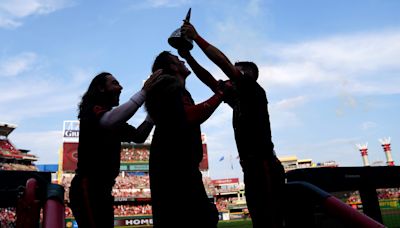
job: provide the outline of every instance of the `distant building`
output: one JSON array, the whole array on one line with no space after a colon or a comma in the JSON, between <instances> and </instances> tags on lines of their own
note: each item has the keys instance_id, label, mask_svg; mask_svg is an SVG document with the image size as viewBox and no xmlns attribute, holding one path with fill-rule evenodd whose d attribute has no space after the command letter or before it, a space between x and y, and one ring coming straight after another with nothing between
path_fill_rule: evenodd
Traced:
<instances>
[{"instance_id":1,"label":"distant building","mask_svg":"<svg viewBox=\"0 0 400 228\"><path fill-rule=\"evenodd\" d=\"M291 156L286 156L278 157L278 158L281 162L285 170L285 172L287 172L291 170L302 168L306 168L323 167L336 167L339 165L334 161L328 161L315 163L310 159L298 159L296 155L289 155Z\"/></svg>"}]
</instances>

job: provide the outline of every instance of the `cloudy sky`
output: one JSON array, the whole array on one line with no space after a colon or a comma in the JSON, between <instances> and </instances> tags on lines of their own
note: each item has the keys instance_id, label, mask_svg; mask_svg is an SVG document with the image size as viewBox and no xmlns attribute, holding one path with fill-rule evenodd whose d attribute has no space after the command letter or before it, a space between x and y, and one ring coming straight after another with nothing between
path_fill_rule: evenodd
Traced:
<instances>
[{"instance_id":1,"label":"cloudy sky","mask_svg":"<svg viewBox=\"0 0 400 228\"><path fill-rule=\"evenodd\" d=\"M177 52L166 42L171 33L180 26L188 8L192 8L191 21L204 38L222 50L232 61L247 60L256 62L260 70L259 81L268 94L273 139L278 156L296 155L300 159L311 158L314 162L335 161L341 166L362 166L362 160L356 144L368 144L370 163L386 161L379 139L391 137L393 156L396 164L400 164L400 136L397 118L400 114L400 13L400 0L338 0L332 1L306 0L302 1L254 0L212 0L206 1L184 0L117 0L113 1L53 0L0 0L0 122L16 124L18 128L8 137L19 149L29 149L40 158L37 164L54 164L58 162L58 151L62 144L62 129L64 120L76 120L78 103L93 76L102 71L112 72L124 87L120 100L125 101L142 86L142 81L148 77L153 59L162 50ZM231 125L231 109L224 103L202 127L202 131L207 135L211 178L242 177ZM197 104L213 94L192 74L187 81L187 86ZM191 53L219 79L227 78L204 55L196 45ZM135 126L146 116L142 108L129 122Z\"/></svg>"}]
</instances>

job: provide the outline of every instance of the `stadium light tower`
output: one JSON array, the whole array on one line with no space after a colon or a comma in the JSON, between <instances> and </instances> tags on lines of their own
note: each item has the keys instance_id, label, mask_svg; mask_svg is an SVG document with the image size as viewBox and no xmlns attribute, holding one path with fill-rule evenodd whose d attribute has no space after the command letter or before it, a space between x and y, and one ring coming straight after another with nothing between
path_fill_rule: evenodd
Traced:
<instances>
[{"instance_id":1,"label":"stadium light tower","mask_svg":"<svg viewBox=\"0 0 400 228\"><path fill-rule=\"evenodd\" d=\"M362 158L364 166L371 166L369 165L368 156L368 143L367 143L363 145L357 144L356 145L357 147L361 153Z\"/></svg>"},{"instance_id":2,"label":"stadium light tower","mask_svg":"<svg viewBox=\"0 0 400 228\"><path fill-rule=\"evenodd\" d=\"M380 141L384 151L385 155L386 155L387 163L388 166L394 166L394 162L392 158L391 151L390 137L382 139L379 139L379 141Z\"/></svg>"}]
</instances>

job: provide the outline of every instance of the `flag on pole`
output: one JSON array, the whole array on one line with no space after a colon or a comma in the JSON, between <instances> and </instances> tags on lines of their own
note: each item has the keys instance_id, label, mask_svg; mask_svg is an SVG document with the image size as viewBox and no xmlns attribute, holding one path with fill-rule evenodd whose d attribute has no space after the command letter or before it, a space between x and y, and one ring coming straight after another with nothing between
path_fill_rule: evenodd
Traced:
<instances>
[{"instance_id":1,"label":"flag on pole","mask_svg":"<svg viewBox=\"0 0 400 228\"><path fill-rule=\"evenodd\" d=\"M230 154L229 159L232 171L234 169L232 161L232 154Z\"/></svg>"}]
</instances>

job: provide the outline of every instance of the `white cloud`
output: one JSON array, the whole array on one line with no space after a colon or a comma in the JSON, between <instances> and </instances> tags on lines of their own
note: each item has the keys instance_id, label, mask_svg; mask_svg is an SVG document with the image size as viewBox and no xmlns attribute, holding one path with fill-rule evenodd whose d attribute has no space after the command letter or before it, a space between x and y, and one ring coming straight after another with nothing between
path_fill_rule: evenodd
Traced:
<instances>
[{"instance_id":1,"label":"white cloud","mask_svg":"<svg viewBox=\"0 0 400 228\"><path fill-rule=\"evenodd\" d=\"M17 76L17 75L26 71L30 69L35 62L37 58L37 56L35 53L27 52L26 53L22 53L16 56L12 57L9 58L3 61L0 61L0 77L9 76Z\"/></svg>"},{"instance_id":2,"label":"white cloud","mask_svg":"<svg viewBox=\"0 0 400 228\"><path fill-rule=\"evenodd\" d=\"M19 1L11 0L2 0L0 3L0 27L7 28L14 28L22 25L22 19L32 15L41 15L48 14L53 12L73 5L73 2L70 0L17 0Z\"/></svg>"},{"instance_id":3,"label":"white cloud","mask_svg":"<svg viewBox=\"0 0 400 228\"><path fill-rule=\"evenodd\" d=\"M75 88L64 87L63 85L41 82L34 82L24 85L16 85L14 90L11 88L7 88L3 90L7 96L2 98L0 101L0 119L7 122L18 122L22 120L27 120L34 117L40 117L47 116L52 113L75 110L77 106L79 95L81 91Z\"/></svg>"},{"instance_id":4,"label":"white cloud","mask_svg":"<svg viewBox=\"0 0 400 228\"><path fill-rule=\"evenodd\" d=\"M374 128L375 128L379 125L375 122L369 121L365 122L364 121L361 125L361 129L364 130L368 130Z\"/></svg>"},{"instance_id":5,"label":"white cloud","mask_svg":"<svg viewBox=\"0 0 400 228\"><path fill-rule=\"evenodd\" d=\"M274 86L296 87L300 87L313 85L314 86L322 82L331 81L334 76L329 72L324 71L316 64L312 62L298 62L282 61L281 63L268 65L262 65L259 67L260 75L259 81L273 87Z\"/></svg>"},{"instance_id":6,"label":"white cloud","mask_svg":"<svg viewBox=\"0 0 400 228\"><path fill-rule=\"evenodd\" d=\"M307 98L304 96L298 96L281 100L274 104L269 104L270 119L271 123L271 128L275 130L283 129L287 129L289 127L302 126L303 122L297 114L297 108L301 107L307 103Z\"/></svg>"},{"instance_id":7,"label":"white cloud","mask_svg":"<svg viewBox=\"0 0 400 228\"><path fill-rule=\"evenodd\" d=\"M278 102L274 105L276 109L282 110L283 109L292 109L299 106L303 105L307 100L308 99L304 96L298 96L292 98L284 99Z\"/></svg>"},{"instance_id":8,"label":"white cloud","mask_svg":"<svg viewBox=\"0 0 400 228\"><path fill-rule=\"evenodd\" d=\"M271 127L272 131L283 129L284 130L290 128L301 126L303 125L303 122L299 117L295 111L290 111L292 112L286 111L277 111L271 108L270 113L270 117Z\"/></svg>"},{"instance_id":9,"label":"white cloud","mask_svg":"<svg viewBox=\"0 0 400 228\"><path fill-rule=\"evenodd\" d=\"M250 15L256 16L260 14L262 11L260 10L265 10L261 5L263 2L260 0L250 0L246 8L246 13Z\"/></svg>"},{"instance_id":10,"label":"white cloud","mask_svg":"<svg viewBox=\"0 0 400 228\"><path fill-rule=\"evenodd\" d=\"M354 33L329 35L318 39L302 41L293 43L272 43L265 35L265 25L256 27L254 22L249 25L245 23L246 19L229 17L217 23L212 21L215 31L213 32L214 38L210 37L210 41L223 51L231 61L248 60L256 62L259 67L260 73L259 82L266 88L272 88L277 87L281 89L293 88L311 91L314 95L335 96L344 90L348 93L361 95L376 94L387 94L400 93L400 87L396 86L400 83L398 75L400 68L400 29L396 28ZM252 4L257 4L257 0Z\"/></svg>"},{"instance_id":11,"label":"white cloud","mask_svg":"<svg viewBox=\"0 0 400 228\"><path fill-rule=\"evenodd\" d=\"M2 96L0 96L0 119L7 122L18 122L35 117L47 116L52 113L71 111L75 111L80 98L86 87L86 82L90 80L90 70L79 68L75 68L66 73L69 77L62 77L59 75L50 74L46 72L47 68L41 66L46 65L45 61L34 53L24 53L10 58L0 63L0 67L3 77L0 86L0 91L2 91Z\"/></svg>"},{"instance_id":12,"label":"white cloud","mask_svg":"<svg viewBox=\"0 0 400 228\"><path fill-rule=\"evenodd\" d=\"M260 81L266 85L271 86L293 87L302 88L312 86L313 93L320 91L326 93L330 91L331 95L344 92L352 94L400 93L400 88L394 88L393 84L397 85L400 81L396 74L400 69L400 31L396 30L394 31L381 31L359 34L353 34L324 38L323 39L294 44L276 45L270 45L268 51L270 59L276 59L272 62L261 62L260 67ZM383 71L387 75L382 75Z\"/></svg>"},{"instance_id":13,"label":"white cloud","mask_svg":"<svg viewBox=\"0 0 400 228\"><path fill-rule=\"evenodd\" d=\"M24 81L27 83L22 83L22 79L20 82L16 83L7 83L8 81L2 82L4 83L0 88L4 93L5 94L0 97L0 104L12 103L21 100L32 98L44 94L48 93L52 91L52 89L47 82L43 81L36 81L34 82L31 80Z\"/></svg>"},{"instance_id":14,"label":"white cloud","mask_svg":"<svg viewBox=\"0 0 400 228\"><path fill-rule=\"evenodd\" d=\"M327 35L321 38L293 43L274 43L267 39L261 30L246 25L235 18L227 17L224 21L212 24L217 30L205 37L210 43L214 44L224 52L232 62L245 59L256 62L259 67L260 73L259 82L269 94L271 125L273 132L277 132L281 129L295 128L300 131L307 132L304 126L308 126L306 118L298 115L298 110L306 104L311 106L325 101L327 108L320 113L336 109L332 105L337 106L337 114L342 115L353 109L353 111L368 111L374 108L361 96L390 95L400 93L400 79L398 75L400 69L400 29L396 28L355 33ZM289 141L288 147L277 142L279 151L286 151L312 158L316 161L337 160L341 166L346 165L362 164L362 159L358 160L358 153L354 145L358 142L356 138L330 140L322 139L322 143L305 142L303 146ZM378 127L376 123L368 122L358 127L366 130ZM335 138L336 130L322 135ZM214 142L222 146L226 140L222 138ZM337 99L339 103L326 103ZM353 134L349 131L349 137Z\"/></svg>"},{"instance_id":15,"label":"white cloud","mask_svg":"<svg viewBox=\"0 0 400 228\"><path fill-rule=\"evenodd\" d=\"M398 41L400 38L400 31L378 31L354 34L343 35L339 35L318 40L304 42L296 44L288 45L276 52L279 57L286 60L300 62L312 62L318 64L322 69L331 70L338 70L348 72L370 71L384 68L393 67L399 70L400 60L400 44Z\"/></svg>"},{"instance_id":16,"label":"white cloud","mask_svg":"<svg viewBox=\"0 0 400 228\"><path fill-rule=\"evenodd\" d=\"M59 150L62 144L62 131L54 131L34 132L18 133L18 128L10 136L11 143L12 141L18 149L27 149L32 151L30 153L35 155L39 157L38 163L45 164L49 164L49 163L53 164L57 162L59 158Z\"/></svg>"},{"instance_id":17,"label":"white cloud","mask_svg":"<svg viewBox=\"0 0 400 228\"><path fill-rule=\"evenodd\" d=\"M223 126L228 123L230 124L231 123L232 113L232 108L226 104L224 103L222 103L218 108L204 124L208 127L219 127Z\"/></svg>"},{"instance_id":18,"label":"white cloud","mask_svg":"<svg viewBox=\"0 0 400 228\"><path fill-rule=\"evenodd\" d=\"M13 28L21 26L22 23L15 21L14 20L2 17L1 12L0 15L0 28Z\"/></svg>"}]
</instances>

